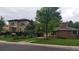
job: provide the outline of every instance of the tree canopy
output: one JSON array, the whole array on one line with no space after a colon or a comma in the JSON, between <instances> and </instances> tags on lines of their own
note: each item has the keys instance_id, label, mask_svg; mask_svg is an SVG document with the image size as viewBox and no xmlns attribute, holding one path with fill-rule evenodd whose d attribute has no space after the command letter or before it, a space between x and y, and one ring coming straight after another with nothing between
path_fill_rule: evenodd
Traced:
<instances>
[{"instance_id":1,"label":"tree canopy","mask_svg":"<svg viewBox=\"0 0 79 59\"><path fill-rule=\"evenodd\" d=\"M68 24L69 27L71 27L79 29L79 22L77 22L69 21Z\"/></svg>"},{"instance_id":2,"label":"tree canopy","mask_svg":"<svg viewBox=\"0 0 79 59\"><path fill-rule=\"evenodd\" d=\"M33 20L30 20L29 24L26 26L25 31L26 33L27 31L28 35L31 35L31 38L35 31L35 24Z\"/></svg>"},{"instance_id":3,"label":"tree canopy","mask_svg":"<svg viewBox=\"0 0 79 59\"><path fill-rule=\"evenodd\" d=\"M54 28L58 26L61 20L60 12L56 11L60 8L58 7L45 7L41 8L41 9L37 11L36 16L36 20L38 23L39 24L40 24L41 29L44 33L45 30L45 32L49 32L53 31Z\"/></svg>"},{"instance_id":4,"label":"tree canopy","mask_svg":"<svg viewBox=\"0 0 79 59\"><path fill-rule=\"evenodd\" d=\"M2 15L0 21L0 32L4 29L2 28L5 24L5 20L4 22Z\"/></svg>"},{"instance_id":5,"label":"tree canopy","mask_svg":"<svg viewBox=\"0 0 79 59\"><path fill-rule=\"evenodd\" d=\"M74 25L73 21L70 20L68 23L69 28L70 27L74 27Z\"/></svg>"}]
</instances>

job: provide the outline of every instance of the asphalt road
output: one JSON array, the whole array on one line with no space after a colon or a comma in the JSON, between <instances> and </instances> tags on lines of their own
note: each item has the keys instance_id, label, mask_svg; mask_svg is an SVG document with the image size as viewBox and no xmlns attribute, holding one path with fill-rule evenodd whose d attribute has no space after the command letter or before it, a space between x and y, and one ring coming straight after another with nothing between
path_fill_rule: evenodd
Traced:
<instances>
[{"instance_id":1,"label":"asphalt road","mask_svg":"<svg viewBox=\"0 0 79 59\"><path fill-rule=\"evenodd\" d=\"M72 49L59 48L55 47L48 47L40 46L30 45L26 45L14 44L10 44L0 43L0 51L76 51Z\"/></svg>"}]
</instances>

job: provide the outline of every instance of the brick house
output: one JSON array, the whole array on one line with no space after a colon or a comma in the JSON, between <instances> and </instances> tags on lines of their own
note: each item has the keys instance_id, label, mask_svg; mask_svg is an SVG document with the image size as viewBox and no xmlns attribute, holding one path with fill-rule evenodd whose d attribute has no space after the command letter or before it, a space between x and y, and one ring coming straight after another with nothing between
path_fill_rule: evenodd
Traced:
<instances>
[{"instance_id":1,"label":"brick house","mask_svg":"<svg viewBox=\"0 0 79 59\"><path fill-rule=\"evenodd\" d=\"M62 38L78 38L79 32L79 30L75 28L70 27L69 28L67 23L66 23L62 23L62 25L61 23L59 27L54 30L56 30L54 34L55 34L55 37Z\"/></svg>"}]
</instances>

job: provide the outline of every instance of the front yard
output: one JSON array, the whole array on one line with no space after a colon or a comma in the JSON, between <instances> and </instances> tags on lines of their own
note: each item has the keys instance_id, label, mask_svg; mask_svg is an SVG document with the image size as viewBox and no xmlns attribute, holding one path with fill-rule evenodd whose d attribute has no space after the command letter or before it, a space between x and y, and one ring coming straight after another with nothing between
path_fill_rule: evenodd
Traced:
<instances>
[{"instance_id":1,"label":"front yard","mask_svg":"<svg viewBox=\"0 0 79 59\"><path fill-rule=\"evenodd\" d=\"M25 41L31 41L31 43L35 43L46 44L48 44L59 45L63 45L74 46L79 46L79 39L54 39L52 38L47 40L43 39L31 38L33 39L29 39Z\"/></svg>"},{"instance_id":2,"label":"front yard","mask_svg":"<svg viewBox=\"0 0 79 59\"><path fill-rule=\"evenodd\" d=\"M79 39L55 39L57 38L53 39L55 38L50 38L47 40L46 40L43 38L32 38L24 36L0 36L0 40L6 41L13 42L23 41L33 43L46 44L61 45L65 45L72 46L79 46Z\"/></svg>"}]
</instances>

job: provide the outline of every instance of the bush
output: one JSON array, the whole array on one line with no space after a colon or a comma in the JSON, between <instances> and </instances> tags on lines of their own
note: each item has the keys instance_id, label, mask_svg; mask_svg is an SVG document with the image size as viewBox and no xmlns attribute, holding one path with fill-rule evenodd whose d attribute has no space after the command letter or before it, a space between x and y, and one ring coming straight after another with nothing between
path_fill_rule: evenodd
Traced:
<instances>
[{"instance_id":1,"label":"bush","mask_svg":"<svg viewBox=\"0 0 79 59\"><path fill-rule=\"evenodd\" d=\"M0 38L0 40L9 41L13 42L16 41L22 41L27 39L31 39L31 36L30 35L26 36L22 36L24 35L20 36L14 35L15 36L9 35L1 35Z\"/></svg>"},{"instance_id":2,"label":"bush","mask_svg":"<svg viewBox=\"0 0 79 59\"><path fill-rule=\"evenodd\" d=\"M6 35L2 35L1 37L0 35L0 40L11 41L19 41L23 39L25 39L21 36L16 36Z\"/></svg>"}]
</instances>

